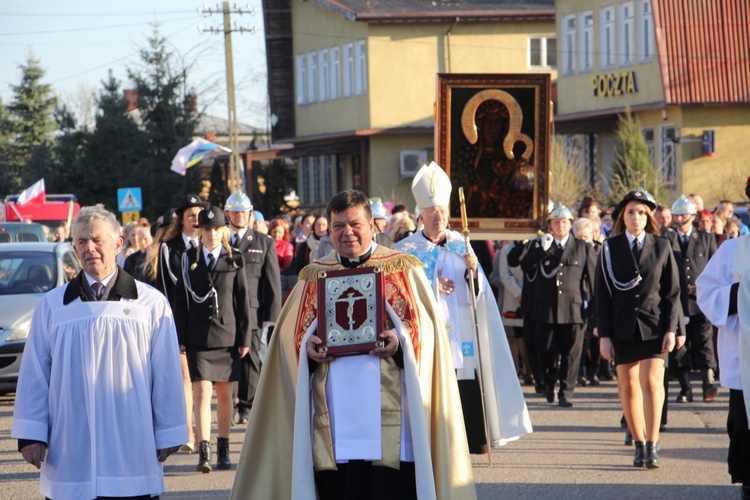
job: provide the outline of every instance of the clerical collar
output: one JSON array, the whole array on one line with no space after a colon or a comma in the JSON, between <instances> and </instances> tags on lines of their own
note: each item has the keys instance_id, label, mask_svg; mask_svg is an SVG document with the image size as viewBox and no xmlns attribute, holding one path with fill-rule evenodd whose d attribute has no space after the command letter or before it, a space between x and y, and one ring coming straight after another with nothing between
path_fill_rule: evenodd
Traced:
<instances>
[{"instance_id":1,"label":"clerical collar","mask_svg":"<svg viewBox=\"0 0 750 500\"><path fill-rule=\"evenodd\" d=\"M447 232L446 234L443 238L436 242L431 238L422 230L421 235L426 239L434 244L438 246L445 246L447 243Z\"/></svg>"},{"instance_id":2,"label":"clerical collar","mask_svg":"<svg viewBox=\"0 0 750 500\"><path fill-rule=\"evenodd\" d=\"M354 268L365 263L370 257L375 250L378 245L373 241L368 250L360 256L353 259L345 258L338 254L337 253L337 257L340 263L345 267L350 268Z\"/></svg>"}]
</instances>

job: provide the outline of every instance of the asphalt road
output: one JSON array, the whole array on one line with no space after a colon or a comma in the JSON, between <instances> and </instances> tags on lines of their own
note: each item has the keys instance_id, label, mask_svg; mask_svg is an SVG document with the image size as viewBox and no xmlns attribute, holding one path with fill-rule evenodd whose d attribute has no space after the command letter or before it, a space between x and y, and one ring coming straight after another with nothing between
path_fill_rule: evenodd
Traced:
<instances>
[{"instance_id":1,"label":"asphalt road","mask_svg":"<svg viewBox=\"0 0 750 500\"><path fill-rule=\"evenodd\" d=\"M729 394L724 388L714 403L704 404L698 396L693 404L670 404L668 431L662 434L661 470L636 469L632 467L632 448L623 445L624 432L619 428L620 411L615 382L603 382L601 386L577 388L574 408L564 409L547 403L524 386L535 432L492 452L492 466L485 455L473 457L478 496L482 499L516 498L579 499L672 499L699 498L703 500L739 498L739 486L730 484L726 463L727 438L725 427ZM179 453L169 459L165 468L167 492L161 496L166 499L223 499L228 498L235 471L215 471L209 474L196 473L197 456ZM33 467L23 462L10 435L14 396L0 396L0 499L24 499L41 498L38 492L38 473ZM231 457L234 462L238 459L244 436L244 425L231 429ZM676 383L671 383L670 402L676 397ZM699 382L693 380L695 392L700 395Z\"/></svg>"}]
</instances>

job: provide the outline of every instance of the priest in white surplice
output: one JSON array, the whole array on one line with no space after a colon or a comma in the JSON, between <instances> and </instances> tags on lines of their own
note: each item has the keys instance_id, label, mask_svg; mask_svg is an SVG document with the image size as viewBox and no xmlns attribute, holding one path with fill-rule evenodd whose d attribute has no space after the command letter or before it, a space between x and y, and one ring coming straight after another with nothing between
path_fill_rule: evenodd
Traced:
<instances>
[{"instance_id":1,"label":"priest in white surplice","mask_svg":"<svg viewBox=\"0 0 750 500\"><path fill-rule=\"evenodd\" d=\"M153 288L136 280L115 265L115 258L122 246L117 219L101 205L82 208L73 223L73 243L84 270L72 281L47 293L35 309L19 375L11 436L19 440L19 450L26 461L41 469L40 491L44 496L54 499L91 499L99 497L159 496L164 490L162 462L187 441L186 415L177 337L170 307L165 297Z\"/></svg>"}]
</instances>

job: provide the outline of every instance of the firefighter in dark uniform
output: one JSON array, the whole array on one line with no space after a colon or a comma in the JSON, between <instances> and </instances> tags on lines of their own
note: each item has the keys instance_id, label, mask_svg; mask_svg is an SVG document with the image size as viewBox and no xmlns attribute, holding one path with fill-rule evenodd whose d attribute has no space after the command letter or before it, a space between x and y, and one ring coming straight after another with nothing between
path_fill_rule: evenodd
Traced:
<instances>
[{"instance_id":1,"label":"firefighter in dark uniform","mask_svg":"<svg viewBox=\"0 0 750 500\"><path fill-rule=\"evenodd\" d=\"M281 307L281 289L279 265L273 238L252 229L254 218L253 206L248 196L241 192L229 196L224 207L229 220L230 234L230 243L233 249L243 256L247 283L250 314L257 318L258 328L253 329L249 355L242 358L240 365L240 377L235 389L237 423L244 424L248 422L251 407L253 403L261 368L260 348L264 341L262 333L273 328Z\"/></svg>"},{"instance_id":2,"label":"firefighter in dark uniform","mask_svg":"<svg viewBox=\"0 0 750 500\"><path fill-rule=\"evenodd\" d=\"M710 402L714 400L718 392L714 379L714 374L717 364L713 344L713 332L712 325L701 311L697 304L695 281L703 271L708 261L717 250L717 244L713 234L697 229L692 225L698 210L693 201L683 195L672 204L672 219L676 230L668 235L672 242L676 260L680 273L681 302L684 313L687 317L685 346L673 353L670 362L673 373L679 381L681 389L675 402L680 403L693 402L693 395L689 377L691 367L700 369L702 377L703 401Z\"/></svg>"},{"instance_id":3,"label":"firefighter in dark uniform","mask_svg":"<svg viewBox=\"0 0 750 500\"><path fill-rule=\"evenodd\" d=\"M547 401L553 403L555 399L555 385L559 378L558 404L562 407L573 407L572 397L578 376L584 334L583 329L588 304L584 300L587 290L593 290L595 263L594 249L584 241L573 238L570 232L573 217L569 209L563 205L558 204L549 215L548 220L551 232L534 241L520 264L525 273L537 272L534 287L533 317L536 330L535 341L541 371L544 375ZM554 368L558 354L560 358L559 371Z\"/></svg>"}]
</instances>

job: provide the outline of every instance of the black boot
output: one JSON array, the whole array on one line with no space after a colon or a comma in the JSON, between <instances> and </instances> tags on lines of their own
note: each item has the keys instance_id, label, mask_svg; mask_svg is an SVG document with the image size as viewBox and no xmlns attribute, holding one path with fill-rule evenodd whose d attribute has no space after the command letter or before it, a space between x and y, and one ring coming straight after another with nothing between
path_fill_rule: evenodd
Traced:
<instances>
[{"instance_id":1,"label":"black boot","mask_svg":"<svg viewBox=\"0 0 750 500\"><path fill-rule=\"evenodd\" d=\"M631 433L628 427L625 430L625 435L624 444L627 446L632 446L634 441Z\"/></svg>"},{"instance_id":2,"label":"black boot","mask_svg":"<svg viewBox=\"0 0 750 500\"><path fill-rule=\"evenodd\" d=\"M217 447L218 452L217 465L217 469L231 469L231 462L229 456L229 439L219 437Z\"/></svg>"},{"instance_id":3,"label":"black boot","mask_svg":"<svg viewBox=\"0 0 750 500\"><path fill-rule=\"evenodd\" d=\"M209 441L204 440L198 443L198 447L199 461L196 470L200 472L207 473L211 472L212 468L210 464L211 456L211 450Z\"/></svg>"},{"instance_id":4,"label":"black boot","mask_svg":"<svg viewBox=\"0 0 750 500\"><path fill-rule=\"evenodd\" d=\"M645 463L645 445L644 441L634 441L635 447L635 454L633 462L633 467L644 467Z\"/></svg>"},{"instance_id":5,"label":"black boot","mask_svg":"<svg viewBox=\"0 0 750 500\"><path fill-rule=\"evenodd\" d=\"M647 468L651 469L660 468L660 460L657 453L655 443L652 441L646 441L646 452L645 463Z\"/></svg>"}]
</instances>

